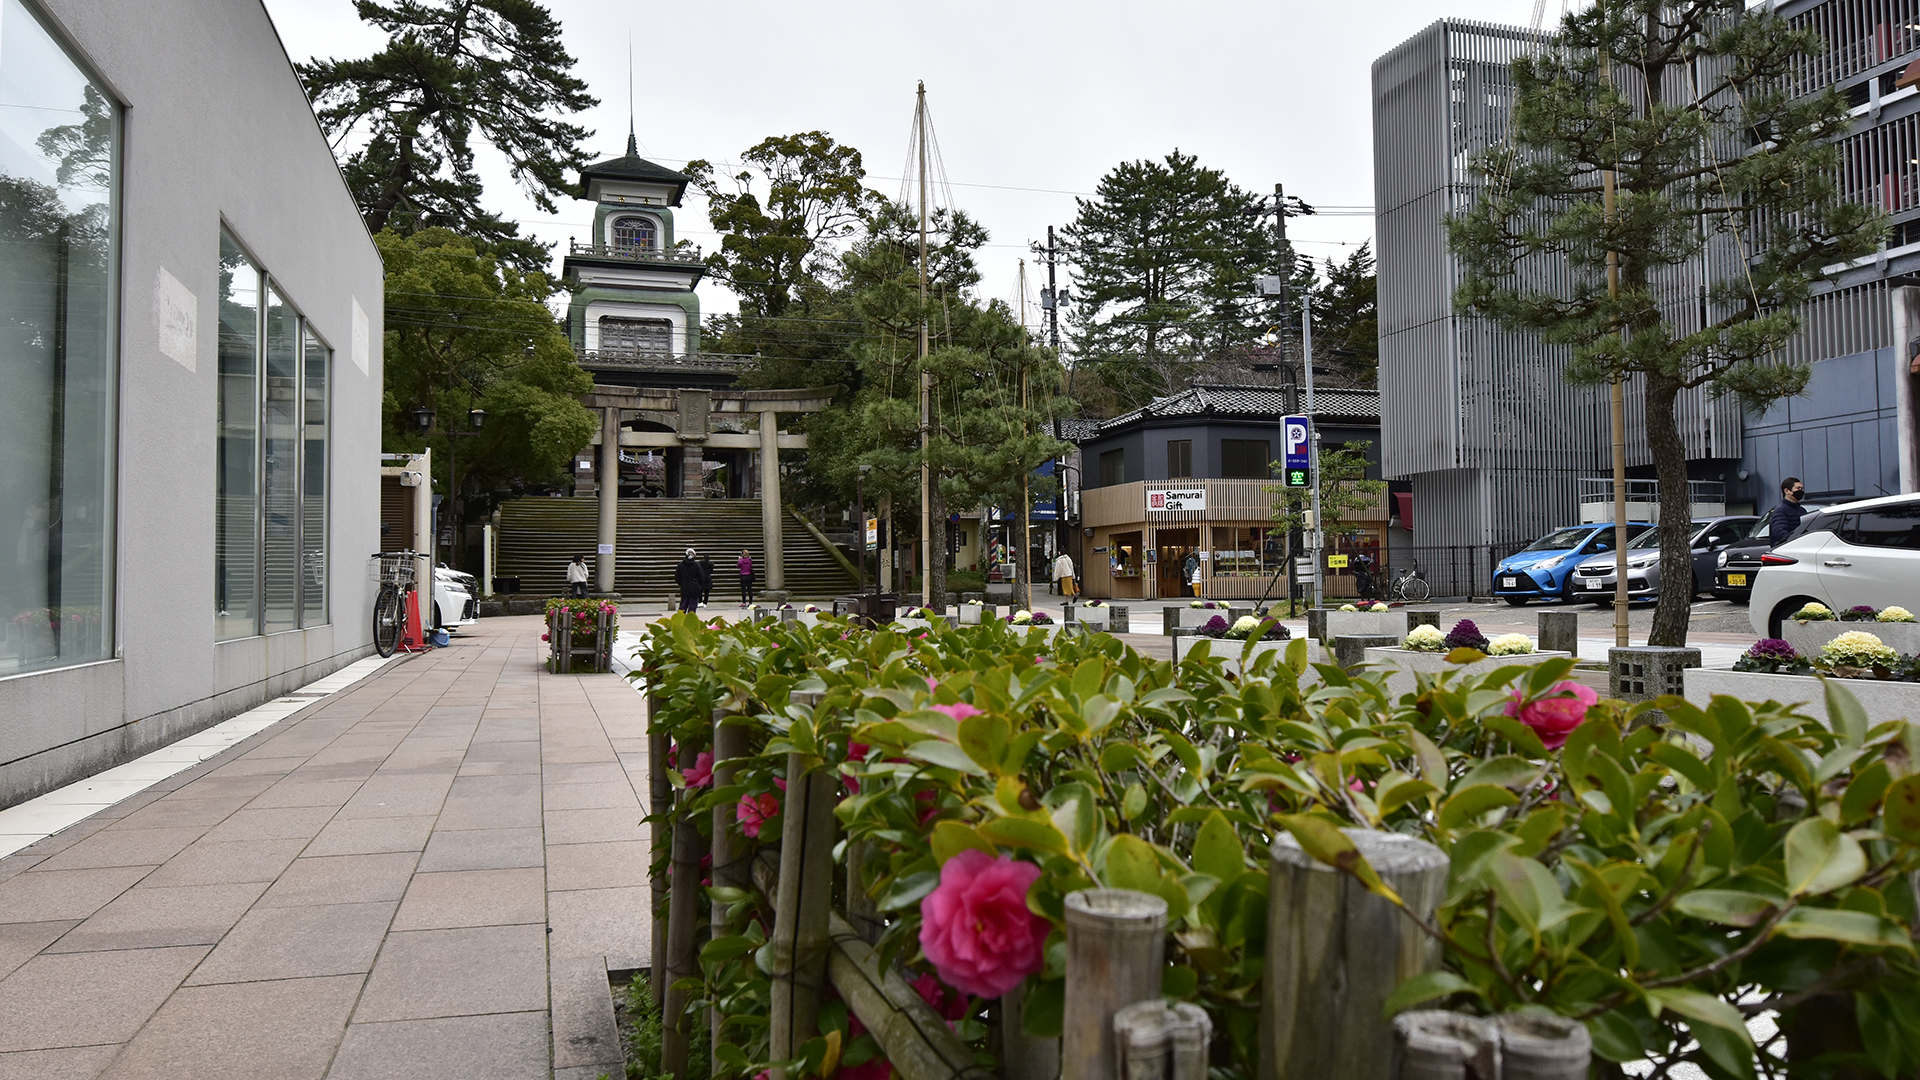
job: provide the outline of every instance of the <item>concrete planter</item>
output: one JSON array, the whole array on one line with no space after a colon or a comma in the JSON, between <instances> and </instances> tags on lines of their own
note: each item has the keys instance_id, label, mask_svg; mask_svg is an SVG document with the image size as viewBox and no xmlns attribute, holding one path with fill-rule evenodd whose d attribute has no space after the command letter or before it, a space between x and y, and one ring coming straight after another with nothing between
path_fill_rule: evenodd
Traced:
<instances>
[{"instance_id":1,"label":"concrete planter","mask_svg":"<svg viewBox=\"0 0 1920 1080\"><path fill-rule=\"evenodd\" d=\"M1228 670L1238 674L1241 670L1241 656L1245 642L1226 638L1218 639L1206 638L1195 635L1182 635L1173 641L1173 660L1180 663L1201 641L1209 642L1211 655L1224 658ZM1267 652L1284 652L1291 640L1257 642L1249 659ZM1327 649L1319 642L1308 639L1308 663L1313 664L1329 662ZM1310 679L1317 681L1317 674L1310 670L1301 676L1303 682Z\"/></svg>"},{"instance_id":2,"label":"concrete planter","mask_svg":"<svg viewBox=\"0 0 1920 1080\"><path fill-rule=\"evenodd\" d=\"M895 630L903 632L930 629L931 623L926 619L911 617L899 617L894 620L891 626Z\"/></svg>"},{"instance_id":3,"label":"concrete planter","mask_svg":"<svg viewBox=\"0 0 1920 1080\"><path fill-rule=\"evenodd\" d=\"M1168 605L1163 610L1163 632L1168 636L1176 636L1176 631L1192 632L1217 616L1225 618L1230 625L1242 616L1253 614L1251 605L1237 606L1223 604L1213 608L1191 608L1190 602L1177 605Z\"/></svg>"},{"instance_id":4,"label":"concrete planter","mask_svg":"<svg viewBox=\"0 0 1920 1080\"><path fill-rule=\"evenodd\" d=\"M810 627L817 626L823 613L819 612L808 612L796 609L793 613L793 621Z\"/></svg>"},{"instance_id":5,"label":"concrete planter","mask_svg":"<svg viewBox=\"0 0 1920 1080\"><path fill-rule=\"evenodd\" d=\"M959 622L963 625L977 625L983 622L983 615L990 613L997 618L997 609L981 605L962 603L959 608Z\"/></svg>"},{"instance_id":6,"label":"concrete planter","mask_svg":"<svg viewBox=\"0 0 1920 1080\"><path fill-rule=\"evenodd\" d=\"M1799 706L1803 712L1827 724L1825 688L1819 679L1809 676L1734 671L1722 669L1690 669L1684 673L1685 697L1690 702L1705 708L1713 694L1724 694L1749 702L1771 701ZM1858 699L1873 723L1898 719L1920 719L1920 684L1866 679L1844 679L1839 682Z\"/></svg>"},{"instance_id":7,"label":"concrete planter","mask_svg":"<svg viewBox=\"0 0 1920 1080\"><path fill-rule=\"evenodd\" d=\"M1323 612L1309 612L1310 616L1319 615L1318 619L1310 619L1310 632L1317 631L1315 635L1325 643L1342 636L1392 636L1404 638L1411 628L1409 614L1404 610L1392 610L1385 612L1348 612L1328 609Z\"/></svg>"},{"instance_id":8,"label":"concrete planter","mask_svg":"<svg viewBox=\"0 0 1920 1080\"><path fill-rule=\"evenodd\" d=\"M1920 654L1920 623L1847 622L1832 620L1801 622L1788 620L1782 623L1782 636L1803 656L1816 658L1825 644L1845 632L1863 631L1874 635L1903 656Z\"/></svg>"},{"instance_id":9,"label":"concrete planter","mask_svg":"<svg viewBox=\"0 0 1920 1080\"><path fill-rule=\"evenodd\" d=\"M1104 603L1097 607L1077 605L1073 609L1075 622L1086 625L1089 629L1119 633L1129 632L1129 606Z\"/></svg>"},{"instance_id":10,"label":"concrete planter","mask_svg":"<svg viewBox=\"0 0 1920 1080\"><path fill-rule=\"evenodd\" d=\"M1447 652L1426 652L1395 647L1391 648L1369 648L1365 650L1365 661L1370 665L1391 666L1387 679L1389 692L1395 695L1411 692L1416 688L1416 672L1430 675L1452 671L1462 677L1479 677L1501 667L1538 664L1549 660L1570 657L1570 653L1558 651L1538 651L1523 655L1493 656L1465 665L1447 663Z\"/></svg>"}]
</instances>

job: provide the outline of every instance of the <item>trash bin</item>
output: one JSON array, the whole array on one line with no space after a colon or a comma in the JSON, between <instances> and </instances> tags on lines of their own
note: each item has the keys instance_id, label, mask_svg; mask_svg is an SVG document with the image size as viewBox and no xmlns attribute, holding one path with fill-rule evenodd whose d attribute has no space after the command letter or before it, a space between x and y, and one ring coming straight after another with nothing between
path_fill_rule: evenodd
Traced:
<instances>
[{"instance_id":1,"label":"trash bin","mask_svg":"<svg viewBox=\"0 0 1920 1080\"><path fill-rule=\"evenodd\" d=\"M504 577L498 575L492 579L492 592L497 595L518 595L521 591L521 579L517 576Z\"/></svg>"}]
</instances>

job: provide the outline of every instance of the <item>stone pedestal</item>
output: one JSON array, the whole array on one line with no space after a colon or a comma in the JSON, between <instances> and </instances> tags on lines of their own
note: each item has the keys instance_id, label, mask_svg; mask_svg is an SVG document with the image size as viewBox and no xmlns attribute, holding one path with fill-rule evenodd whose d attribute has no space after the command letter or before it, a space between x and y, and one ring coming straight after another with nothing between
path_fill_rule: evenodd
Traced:
<instances>
[{"instance_id":1,"label":"stone pedestal","mask_svg":"<svg viewBox=\"0 0 1920 1080\"><path fill-rule=\"evenodd\" d=\"M1352 668L1365 661L1367 649L1397 647L1402 637L1393 635L1363 635L1343 635L1334 638L1333 644L1334 662L1343 668Z\"/></svg>"},{"instance_id":2,"label":"stone pedestal","mask_svg":"<svg viewBox=\"0 0 1920 1080\"><path fill-rule=\"evenodd\" d=\"M1440 613L1436 611L1407 611L1409 633L1415 627L1422 625L1427 625L1440 628Z\"/></svg>"},{"instance_id":3,"label":"stone pedestal","mask_svg":"<svg viewBox=\"0 0 1920 1080\"><path fill-rule=\"evenodd\" d=\"M1631 646L1609 649L1609 692L1612 697L1629 702L1647 701L1665 695L1684 696L1686 687L1684 671L1701 666L1701 654L1698 649L1685 647Z\"/></svg>"},{"instance_id":4,"label":"stone pedestal","mask_svg":"<svg viewBox=\"0 0 1920 1080\"><path fill-rule=\"evenodd\" d=\"M1538 647L1544 651L1559 651L1578 656L1578 614L1571 611L1543 611L1538 614Z\"/></svg>"},{"instance_id":5,"label":"stone pedestal","mask_svg":"<svg viewBox=\"0 0 1920 1080\"><path fill-rule=\"evenodd\" d=\"M762 599L771 605L778 606L789 602L791 598L789 591L777 589L769 589L761 593Z\"/></svg>"}]
</instances>

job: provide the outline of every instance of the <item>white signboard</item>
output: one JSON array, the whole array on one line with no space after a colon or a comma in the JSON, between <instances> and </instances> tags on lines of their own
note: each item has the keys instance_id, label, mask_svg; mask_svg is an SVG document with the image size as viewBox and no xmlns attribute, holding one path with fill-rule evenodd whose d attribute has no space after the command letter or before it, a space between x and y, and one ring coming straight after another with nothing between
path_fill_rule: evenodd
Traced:
<instances>
[{"instance_id":1,"label":"white signboard","mask_svg":"<svg viewBox=\"0 0 1920 1080\"><path fill-rule=\"evenodd\" d=\"M158 346L162 354L180 364L191 372L196 370L197 352L197 299L187 287L162 267L157 273L153 303L154 315L158 330Z\"/></svg>"},{"instance_id":2,"label":"white signboard","mask_svg":"<svg viewBox=\"0 0 1920 1080\"><path fill-rule=\"evenodd\" d=\"M1147 490L1146 495L1148 512L1200 511L1206 510L1206 492L1204 488L1184 489Z\"/></svg>"},{"instance_id":3,"label":"white signboard","mask_svg":"<svg viewBox=\"0 0 1920 1080\"><path fill-rule=\"evenodd\" d=\"M607 555L614 554L614 544L598 544L598 554Z\"/></svg>"}]
</instances>

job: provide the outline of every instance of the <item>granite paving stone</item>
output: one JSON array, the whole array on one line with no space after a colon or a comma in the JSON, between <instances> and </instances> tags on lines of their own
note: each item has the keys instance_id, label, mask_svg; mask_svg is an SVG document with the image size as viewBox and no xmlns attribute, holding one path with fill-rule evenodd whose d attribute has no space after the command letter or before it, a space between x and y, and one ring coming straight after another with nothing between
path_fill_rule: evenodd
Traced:
<instances>
[{"instance_id":1,"label":"granite paving stone","mask_svg":"<svg viewBox=\"0 0 1920 1080\"><path fill-rule=\"evenodd\" d=\"M46 872L37 868L0 883L0 916L12 922L35 922L86 918L153 871L151 867L117 867Z\"/></svg>"},{"instance_id":2,"label":"granite paving stone","mask_svg":"<svg viewBox=\"0 0 1920 1080\"><path fill-rule=\"evenodd\" d=\"M48 952L82 952L189 945L211 945L219 942L268 886L262 882L167 887L139 886L129 889L55 942Z\"/></svg>"},{"instance_id":3,"label":"granite paving stone","mask_svg":"<svg viewBox=\"0 0 1920 1080\"><path fill-rule=\"evenodd\" d=\"M206 946L38 955L0 981L0 1015L8 1019L0 1028L0 1052L123 1043L130 1039L207 953Z\"/></svg>"},{"instance_id":4,"label":"granite paving stone","mask_svg":"<svg viewBox=\"0 0 1920 1080\"><path fill-rule=\"evenodd\" d=\"M101 1076L101 1080L322 1080L342 1037L363 981L360 975L185 987L175 992Z\"/></svg>"},{"instance_id":5,"label":"granite paving stone","mask_svg":"<svg viewBox=\"0 0 1920 1080\"><path fill-rule=\"evenodd\" d=\"M393 925L394 931L547 923L545 876L539 867L522 868L418 873L412 878Z\"/></svg>"},{"instance_id":6,"label":"granite paving stone","mask_svg":"<svg viewBox=\"0 0 1920 1080\"><path fill-rule=\"evenodd\" d=\"M259 900L256 906L262 908L397 901L405 894L418 857L414 852L305 857L296 859Z\"/></svg>"}]
</instances>

